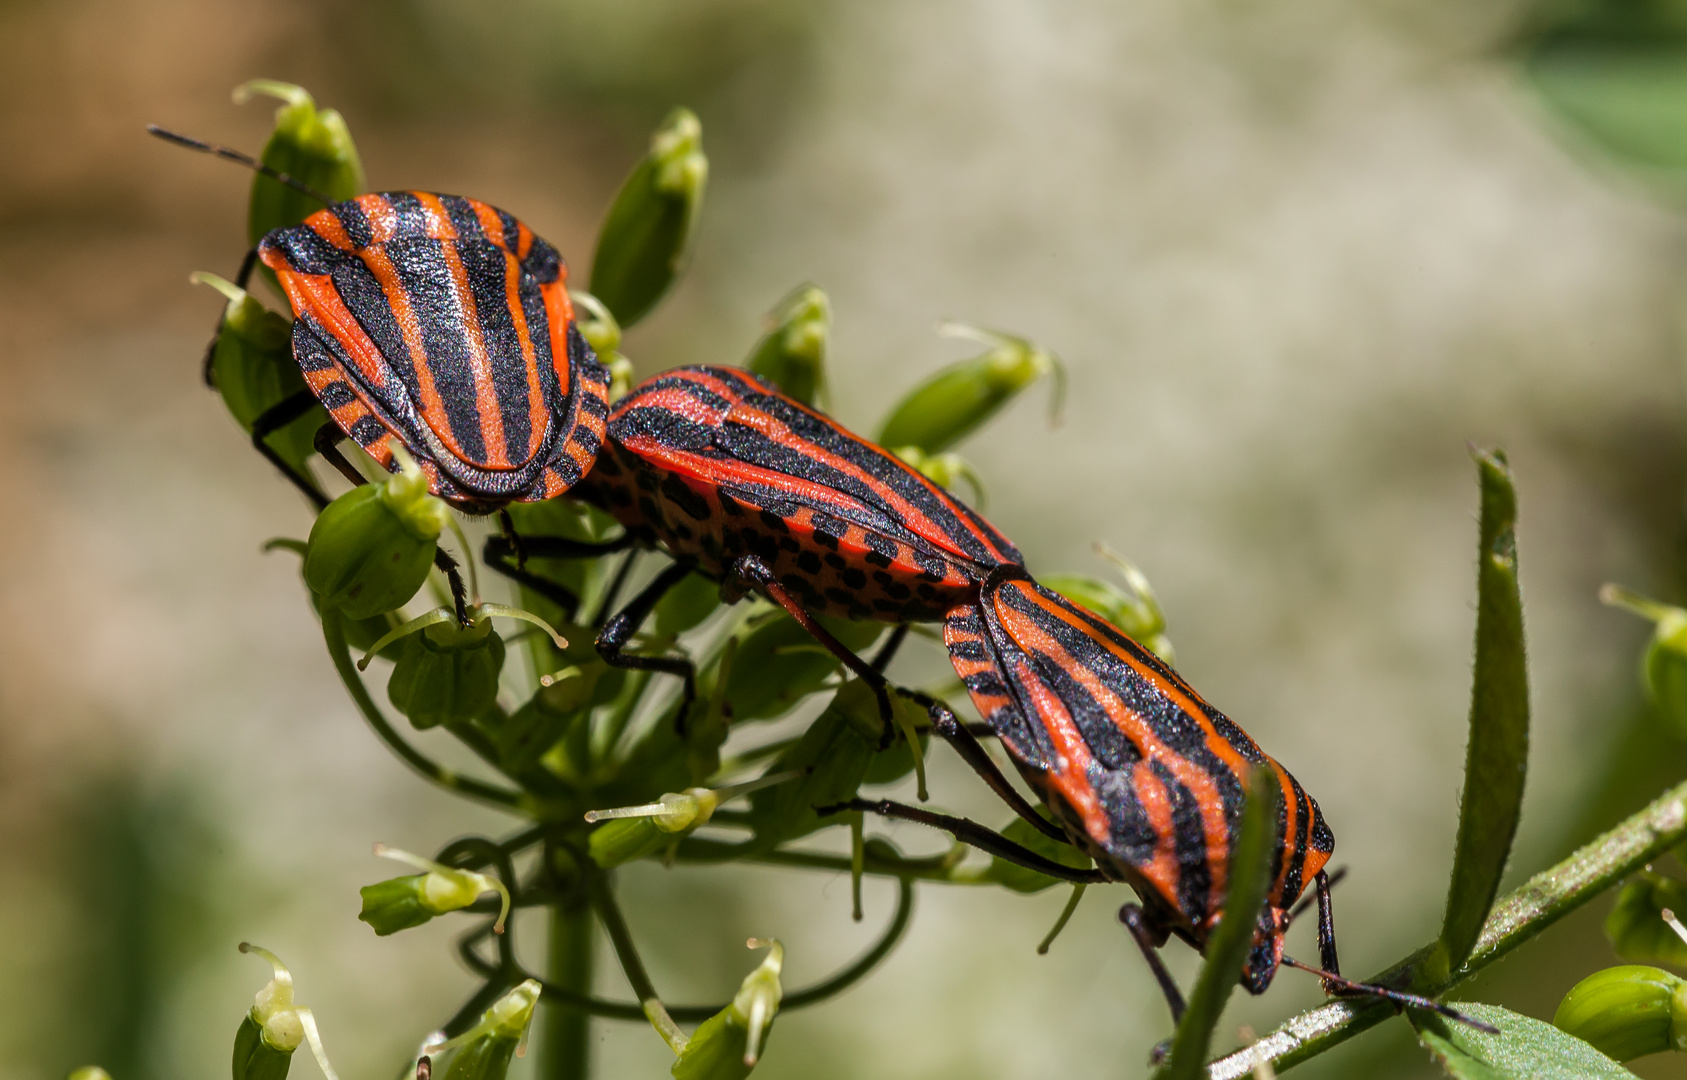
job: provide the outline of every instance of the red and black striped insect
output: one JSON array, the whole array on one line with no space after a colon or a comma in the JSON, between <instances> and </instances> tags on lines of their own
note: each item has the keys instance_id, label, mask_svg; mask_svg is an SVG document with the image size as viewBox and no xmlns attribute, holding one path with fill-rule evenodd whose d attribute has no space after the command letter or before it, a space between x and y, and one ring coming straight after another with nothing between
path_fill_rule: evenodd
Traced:
<instances>
[{"instance_id":1,"label":"red and black striped insect","mask_svg":"<svg viewBox=\"0 0 1687 1080\"><path fill-rule=\"evenodd\" d=\"M687 703L694 694L692 664L684 658L637 656L620 651L664 592L693 570L720 581L733 600L752 588L780 605L855 672L874 686L888 721L888 690L880 671L909 622L938 622L957 604L971 602L991 568L1022 563L1018 550L987 521L895 456L739 368L691 367L669 371L645 381L614 407L597 466L571 494L604 509L623 525L626 533L612 546L660 546L676 561L606 625L598 639L599 652L614 665L669 672L684 678ZM905 624L871 665L844 647L813 618L818 614ZM528 555L564 557L602 553L608 548L543 537L523 537ZM487 562L509 572L512 542L496 536L487 543ZM543 589L544 582L524 575L517 579Z\"/></svg>"},{"instance_id":2,"label":"red and black striped insect","mask_svg":"<svg viewBox=\"0 0 1687 1080\"><path fill-rule=\"evenodd\" d=\"M1184 1001L1156 951L1173 935L1201 951L1223 912L1231 848L1240 824L1248 769L1271 768L1280 786L1272 879L1240 981L1249 992L1264 993L1282 963L1320 974L1327 991L1375 995L1482 1026L1438 1002L1340 977L1327 865L1335 840L1312 796L1237 725L1202 699L1176 672L1109 622L1033 581L1019 567L1002 567L991 573L974 601L955 606L945 617L944 642L977 710L1025 779L1060 823L1056 826L1032 810L978 746L962 754L1024 819L1052 839L1077 846L1095 861L1094 871L1073 871L973 822L889 801L856 800L840 806L933 825L1004 859L1074 882L1116 881L1130 885L1141 900L1119 912L1168 998L1175 1019L1181 1017ZM1315 885L1319 919L1320 969L1283 957L1283 938L1307 885Z\"/></svg>"},{"instance_id":3,"label":"red and black striped insect","mask_svg":"<svg viewBox=\"0 0 1687 1080\"><path fill-rule=\"evenodd\" d=\"M292 348L309 390L278 403L256 419L253 444L320 508L327 500L311 478L301 475L269 446L266 437L322 403L332 419L317 435L316 449L355 484L364 480L334 446L342 436L353 439L387 470L397 470L393 447L402 446L426 474L431 492L468 514L488 514L514 501L548 500L576 485L595 463L606 421L608 376L579 333L566 286L566 267L555 249L510 214L474 199L416 191L365 194L337 203L243 154L153 127L159 137L239 162L323 201L325 206L295 226L272 230L246 258L236 282L244 288L257 260L273 270L293 309Z\"/></svg>"}]
</instances>

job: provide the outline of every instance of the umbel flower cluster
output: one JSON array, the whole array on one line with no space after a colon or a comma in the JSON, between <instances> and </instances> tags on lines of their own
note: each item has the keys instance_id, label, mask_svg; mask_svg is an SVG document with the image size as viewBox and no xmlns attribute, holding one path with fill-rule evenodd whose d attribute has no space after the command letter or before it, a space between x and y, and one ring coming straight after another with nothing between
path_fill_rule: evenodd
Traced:
<instances>
[{"instance_id":1,"label":"umbel flower cluster","mask_svg":"<svg viewBox=\"0 0 1687 1080\"><path fill-rule=\"evenodd\" d=\"M656 601L627 653L689 660L695 669L695 701L667 673L609 665L593 644L621 600L664 559L632 552L566 558L522 549L522 537L560 537L590 546L622 531L606 513L566 497L509 504L483 561L465 531L484 528L431 495L425 470L397 446L393 473L359 456L360 483L332 499L316 462L327 412L318 404L274 422L276 407L307 389L292 347L292 322L240 285L210 273L193 274L228 300L206 375L257 447L322 504L306 539L274 539L268 548L296 553L334 667L374 732L422 777L463 797L503 809L521 822L506 838L458 838L429 858L376 845L417 872L365 886L360 918L383 937L444 916L467 920L458 953L484 983L452 1017L423 1022L414 1065L430 1069L447 1053L451 1080L498 1080L524 1046L536 1003L577 1016L579 1023L546 1025L546 1075L586 1076L588 1019L647 1020L674 1052L676 1078L743 1077L756 1063L779 1011L818 1004L860 981L888 956L910 924L916 882L993 887L1032 894L1059 882L997 858L968 858L960 843L943 857L907 858L887 840L865 836L861 812L819 813L916 773L922 799L929 713L898 697L888 731L873 687L847 673L802 625L764 598L724 603L719 584L690 573ZM768 952L730 1002L701 1006L666 1005L651 982L616 898L616 868L647 859L728 867L742 862L853 875L853 918L862 919L861 878L873 874L899 883L897 906L878 941L851 964L813 985L785 991L779 941L750 941ZM658 305L684 267L708 172L697 117L679 109L659 127L604 219L586 290L570 291L581 334L610 373L610 402L626 394L634 375L620 333ZM962 483L982 499L983 481L953 447L1040 378L1054 376L1056 414L1065 376L1052 353L1006 333L950 324L942 332L983 346L981 354L937 371L886 414L877 440L943 488ZM297 182L254 176L247 233L251 243L322 208L300 185L338 202L364 191L362 167L345 120L297 86L257 80L236 91L282 99L262 163ZM825 406L830 307L822 290L805 284L778 302L741 364L799 401ZM276 969L235 1040L235 1080L276 1080L303 1042L332 1077L309 1011L294 1005L292 978L279 960L256 948ZM1044 583L1110 619L1169 660L1172 652L1154 594L1137 568L1103 548L1119 577L1053 576ZM521 967L512 939L511 909L549 908L552 969L538 974ZM402 725L451 732L486 765L476 776L438 764L407 740ZM605 930L637 1000L613 1001L592 996L594 921ZM851 651L868 651L889 632L887 623L826 618L822 626ZM1090 864L1019 823L1007 835L1067 867ZM808 705L815 718L797 733L769 738L766 723ZM514 581L507 605L484 600L491 569ZM848 855L835 845L793 845L826 829L848 834ZM1080 883L1042 951L1077 906ZM930 689L937 697L960 694L957 682ZM447 568L467 583L457 599ZM251 288L275 281L261 266Z\"/></svg>"}]
</instances>

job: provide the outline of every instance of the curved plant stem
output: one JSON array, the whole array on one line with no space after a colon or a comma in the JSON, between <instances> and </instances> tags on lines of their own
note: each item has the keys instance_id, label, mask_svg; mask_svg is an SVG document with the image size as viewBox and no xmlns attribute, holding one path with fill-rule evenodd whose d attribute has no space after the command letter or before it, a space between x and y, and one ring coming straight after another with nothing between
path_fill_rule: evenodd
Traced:
<instances>
[{"instance_id":1,"label":"curved plant stem","mask_svg":"<svg viewBox=\"0 0 1687 1080\"><path fill-rule=\"evenodd\" d=\"M1437 950L1432 943L1370 980L1434 997L1450 990L1601 893L1618 884L1622 878L1687 837L1687 786L1687 782L1668 791L1651 805L1498 901L1483 927L1465 964L1443 979L1433 979L1425 972ZM1257 1061L1269 1061L1280 1071L1318 1055L1394 1015L1391 1005L1374 1001L1337 1001L1298 1015L1254 1044L1211 1063L1212 1080L1238 1080L1251 1074Z\"/></svg>"},{"instance_id":2,"label":"curved plant stem","mask_svg":"<svg viewBox=\"0 0 1687 1080\"><path fill-rule=\"evenodd\" d=\"M641 1011L677 1056L684 1048L689 1038L679 1028L660 999L644 965L606 875L597 872L591 876L590 886L593 906L609 937L625 974L639 1000Z\"/></svg>"},{"instance_id":3,"label":"curved plant stem","mask_svg":"<svg viewBox=\"0 0 1687 1080\"><path fill-rule=\"evenodd\" d=\"M373 701L352 660L345 636L341 617L337 611L325 611L322 617L322 627L327 648L339 675L363 716L387 746L417 773L446 790L502 808L520 813L529 813L527 801L521 793L463 776L423 755L400 736Z\"/></svg>"}]
</instances>

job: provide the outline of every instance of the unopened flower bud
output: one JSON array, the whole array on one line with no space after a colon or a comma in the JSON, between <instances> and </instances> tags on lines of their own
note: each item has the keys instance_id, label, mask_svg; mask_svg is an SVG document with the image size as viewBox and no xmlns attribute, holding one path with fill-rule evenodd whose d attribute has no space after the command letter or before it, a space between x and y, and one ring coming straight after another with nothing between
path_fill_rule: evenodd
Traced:
<instances>
[{"instance_id":1,"label":"unopened flower bud","mask_svg":"<svg viewBox=\"0 0 1687 1080\"><path fill-rule=\"evenodd\" d=\"M301 1042L308 1042L325 1078L338 1080L328 1061L311 1010L295 1005L293 980L287 968L270 951L242 942L239 951L257 954L271 964L274 977L257 993L254 1003L237 1032L233 1055L233 1080L282 1080L287 1075L292 1055Z\"/></svg>"},{"instance_id":2,"label":"unopened flower bud","mask_svg":"<svg viewBox=\"0 0 1687 1080\"><path fill-rule=\"evenodd\" d=\"M969 485L972 500L980 506L984 504L985 492L982 480L971 463L957 453L951 452L929 454L918 447L910 445L894 448L893 452L910 466L941 487L952 490L963 480Z\"/></svg>"},{"instance_id":3,"label":"unopened flower bud","mask_svg":"<svg viewBox=\"0 0 1687 1080\"><path fill-rule=\"evenodd\" d=\"M1562 1000L1553 1019L1554 1025L1619 1062L1668 1050L1687 1050L1687 981L1653 966L1618 966L1595 973L1575 985Z\"/></svg>"},{"instance_id":4,"label":"unopened flower bud","mask_svg":"<svg viewBox=\"0 0 1687 1080\"><path fill-rule=\"evenodd\" d=\"M401 470L384 483L363 484L338 497L319 515L310 532L304 566L306 582L328 608L338 609L346 618L361 619L399 608L421 588L433 563L437 539L449 516L445 504L428 493L426 476L402 450L396 450Z\"/></svg>"},{"instance_id":5,"label":"unopened flower bud","mask_svg":"<svg viewBox=\"0 0 1687 1080\"><path fill-rule=\"evenodd\" d=\"M608 396L611 403L617 401L630 390L635 380L633 363L618 350L622 337L621 328L609 308L593 294L580 290L571 290L570 295L577 317L577 328L599 361L609 369L610 381Z\"/></svg>"},{"instance_id":6,"label":"unopened flower bud","mask_svg":"<svg viewBox=\"0 0 1687 1080\"><path fill-rule=\"evenodd\" d=\"M371 926L380 937L425 923L436 916L469 907L485 894L496 893L503 903L493 931L501 933L511 902L507 888L494 876L446 866L402 850L376 844L375 854L424 869L425 873L400 877L360 888L362 908L358 918Z\"/></svg>"},{"instance_id":7,"label":"unopened flower bud","mask_svg":"<svg viewBox=\"0 0 1687 1080\"><path fill-rule=\"evenodd\" d=\"M748 370L774 383L788 396L809 405L822 401L826 394L825 361L831 322L829 303L825 292L812 285L803 285L782 299L767 318L767 331L751 352L745 363Z\"/></svg>"},{"instance_id":8,"label":"unopened flower bud","mask_svg":"<svg viewBox=\"0 0 1687 1080\"><path fill-rule=\"evenodd\" d=\"M749 939L750 948L769 948L770 952L759 967L746 978L731 1004L701 1025L684 1046L671 1069L671 1075L678 1080L743 1080L758 1061L783 995L780 979L783 960L783 947L777 940Z\"/></svg>"},{"instance_id":9,"label":"unopened flower bud","mask_svg":"<svg viewBox=\"0 0 1687 1080\"><path fill-rule=\"evenodd\" d=\"M96 1065L88 1065L74 1069L67 1075L66 1080L112 1080L109 1073L101 1067Z\"/></svg>"},{"instance_id":10,"label":"unopened flower bud","mask_svg":"<svg viewBox=\"0 0 1687 1080\"><path fill-rule=\"evenodd\" d=\"M685 259L707 178L708 164L701 146L701 125L695 114L684 108L674 111L652 137L650 150L623 184L602 225L592 266L590 291L609 308L622 328L632 326L649 312L674 281Z\"/></svg>"},{"instance_id":11,"label":"unopened flower bud","mask_svg":"<svg viewBox=\"0 0 1687 1080\"><path fill-rule=\"evenodd\" d=\"M504 1080L513 1056L521 1056L524 1052L534 1009L540 997L541 985L536 979L527 979L497 1000L483 1015L476 1025L448 1042L424 1047L426 1055L435 1055L447 1049L456 1048L456 1052L446 1073L445 1080Z\"/></svg>"},{"instance_id":12,"label":"unopened flower bud","mask_svg":"<svg viewBox=\"0 0 1687 1080\"><path fill-rule=\"evenodd\" d=\"M235 103L243 103L258 94L280 99L283 103L277 110L275 128L260 157L264 164L288 175L337 202L347 200L364 190L364 175L359 156L343 117L335 110L318 110L310 94L300 86L261 78L247 82L234 90ZM314 199L259 173L253 178L248 225L249 242L255 244L272 229L294 225L323 206Z\"/></svg>"},{"instance_id":13,"label":"unopened flower bud","mask_svg":"<svg viewBox=\"0 0 1687 1080\"><path fill-rule=\"evenodd\" d=\"M357 667L364 670L375 655L395 641L404 642L388 684L388 699L419 729L474 720L494 705L505 654L503 640L491 630L491 618L496 615L530 622L548 633L560 649L568 645L542 618L520 609L494 604L479 604L470 609L470 625L460 625L450 608L437 608L394 629L373 643Z\"/></svg>"},{"instance_id":14,"label":"unopened flower bud","mask_svg":"<svg viewBox=\"0 0 1687 1080\"><path fill-rule=\"evenodd\" d=\"M1042 583L1065 598L1102 616L1168 664L1175 664L1175 652L1166 632L1166 620L1156 595L1144 574L1133 564L1104 544L1098 543L1093 546L1097 554L1118 568L1127 588L1084 575L1048 575L1040 579Z\"/></svg>"},{"instance_id":15,"label":"unopened flower bud","mask_svg":"<svg viewBox=\"0 0 1687 1080\"><path fill-rule=\"evenodd\" d=\"M1621 587L1608 584L1600 591L1600 598L1606 604L1622 607L1654 622L1655 630L1645 655L1643 666L1643 679L1649 694L1665 721L1677 735L1687 736L1687 610L1657 602Z\"/></svg>"},{"instance_id":16,"label":"unopened flower bud","mask_svg":"<svg viewBox=\"0 0 1687 1080\"><path fill-rule=\"evenodd\" d=\"M275 405L307 390L291 348L291 321L267 309L243 289L215 274L195 271L189 281L214 288L228 300L211 362L212 379L230 412L248 435L257 419ZM265 439L282 458L302 473L307 459L314 451L313 437L327 417L322 408L314 408Z\"/></svg>"},{"instance_id":17,"label":"unopened flower bud","mask_svg":"<svg viewBox=\"0 0 1687 1080\"><path fill-rule=\"evenodd\" d=\"M940 329L943 335L974 340L990 347L988 353L944 368L906 395L892 410L882 426L876 441L881 445L893 447L914 446L930 454L941 452L975 430L1039 377L1052 373L1056 380L1051 412L1057 417L1064 394L1065 371L1057 356L1022 338L951 322Z\"/></svg>"},{"instance_id":18,"label":"unopened flower bud","mask_svg":"<svg viewBox=\"0 0 1687 1080\"><path fill-rule=\"evenodd\" d=\"M697 787L678 793L665 793L656 803L589 811L584 816L588 823L604 823L591 833L588 840L589 853L596 864L606 869L655 854L679 838L705 825L720 804L733 798L780 784L803 775L800 771L788 770L715 790Z\"/></svg>"}]
</instances>

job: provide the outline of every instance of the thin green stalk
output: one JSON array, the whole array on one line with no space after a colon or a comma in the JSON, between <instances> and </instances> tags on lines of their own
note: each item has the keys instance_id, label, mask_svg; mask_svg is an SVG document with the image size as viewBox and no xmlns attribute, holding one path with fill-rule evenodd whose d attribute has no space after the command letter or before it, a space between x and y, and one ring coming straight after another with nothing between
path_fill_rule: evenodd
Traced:
<instances>
[{"instance_id":1,"label":"thin green stalk","mask_svg":"<svg viewBox=\"0 0 1687 1080\"><path fill-rule=\"evenodd\" d=\"M340 614L330 609L322 614L322 626L327 649L339 675L363 716L383 742L417 773L441 787L461 795L523 814L532 813L526 797L519 792L463 776L423 755L402 738L387 720L370 695L351 657Z\"/></svg>"},{"instance_id":2,"label":"thin green stalk","mask_svg":"<svg viewBox=\"0 0 1687 1080\"><path fill-rule=\"evenodd\" d=\"M1426 967L1436 951L1436 944L1426 946L1369 981L1400 987L1431 997L1440 996L1538 934L1687 837L1687 786L1686 782L1668 791L1651 805L1498 901L1482 929L1470 956L1458 970L1441 980L1427 978ZM1250 1075L1256 1060L1268 1060L1280 1071L1316 1056L1394 1015L1393 1007L1383 1002L1357 1000L1332 1002L1294 1017L1257 1043L1211 1064L1212 1080L1239 1080Z\"/></svg>"},{"instance_id":3,"label":"thin green stalk","mask_svg":"<svg viewBox=\"0 0 1687 1080\"><path fill-rule=\"evenodd\" d=\"M556 901L551 910L547 983L583 997L591 995L594 974L596 941L590 903L582 891L576 890ZM591 1014L569 1005L557 1002L556 995L547 995L541 1048L543 1056L540 1073L544 1080L587 1080L590 1076Z\"/></svg>"},{"instance_id":4,"label":"thin green stalk","mask_svg":"<svg viewBox=\"0 0 1687 1080\"><path fill-rule=\"evenodd\" d=\"M593 874L591 887L593 905L610 938L622 968L646 1017L676 1055L685 1048L688 1038L675 1022L661 1001L639 955L630 931L616 901L607 874Z\"/></svg>"}]
</instances>

